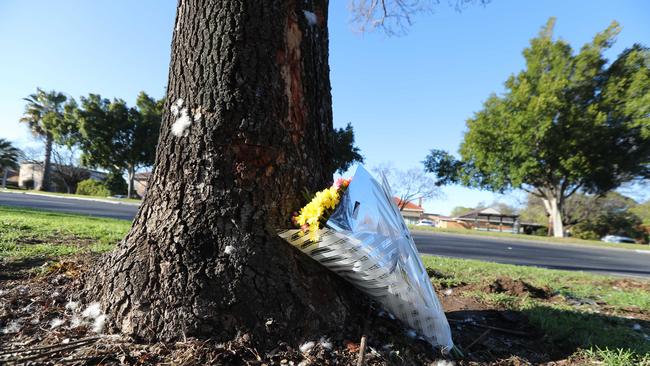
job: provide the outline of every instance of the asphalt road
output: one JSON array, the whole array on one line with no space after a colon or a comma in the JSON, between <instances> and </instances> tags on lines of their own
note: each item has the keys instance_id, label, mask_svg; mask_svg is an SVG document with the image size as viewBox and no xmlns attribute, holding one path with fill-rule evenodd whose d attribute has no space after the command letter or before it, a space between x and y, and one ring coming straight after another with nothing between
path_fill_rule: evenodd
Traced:
<instances>
[{"instance_id":1,"label":"asphalt road","mask_svg":"<svg viewBox=\"0 0 650 366\"><path fill-rule=\"evenodd\" d=\"M475 236L413 231L412 235L420 253L459 258L468 258L501 263L533 266L565 270L581 271L639 277L650 277L650 252L621 249L598 248L589 246L539 243L523 240L479 237Z\"/></svg>"},{"instance_id":2,"label":"asphalt road","mask_svg":"<svg viewBox=\"0 0 650 366\"><path fill-rule=\"evenodd\" d=\"M76 199L54 197L42 195L12 193L0 192L0 205L41 209L48 210L94 216L128 220L132 220L137 212L138 206L131 204L123 204Z\"/></svg>"},{"instance_id":3,"label":"asphalt road","mask_svg":"<svg viewBox=\"0 0 650 366\"><path fill-rule=\"evenodd\" d=\"M571 270L650 278L650 253L641 251L602 248L568 245L538 243L522 240L496 238L414 231L413 236L420 253L460 258L468 258L503 263L543 267L556 269ZM53 197L0 192L0 205L35 208L103 217L131 220L137 212L138 207L134 205L120 204Z\"/></svg>"}]
</instances>

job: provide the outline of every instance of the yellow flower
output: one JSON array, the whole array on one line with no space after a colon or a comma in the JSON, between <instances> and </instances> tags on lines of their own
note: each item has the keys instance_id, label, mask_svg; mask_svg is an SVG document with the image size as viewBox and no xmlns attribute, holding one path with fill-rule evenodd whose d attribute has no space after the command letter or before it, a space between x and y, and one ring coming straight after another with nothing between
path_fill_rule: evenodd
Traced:
<instances>
[{"instance_id":1,"label":"yellow flower","mask_svg":"<svg viewBox=\"0 0 650 366\"><path fill-rule=\"evenodd\" d=\"M303 229L303 231L309 231L310 239L316 241L319 239L317 233L320 228L320 222L335 209L340 200L340 195L347 185L333 185L333 186L316 193L312 200L300 210L299 214L294 219L295 223Z\"/></svg>"}]
</instances>

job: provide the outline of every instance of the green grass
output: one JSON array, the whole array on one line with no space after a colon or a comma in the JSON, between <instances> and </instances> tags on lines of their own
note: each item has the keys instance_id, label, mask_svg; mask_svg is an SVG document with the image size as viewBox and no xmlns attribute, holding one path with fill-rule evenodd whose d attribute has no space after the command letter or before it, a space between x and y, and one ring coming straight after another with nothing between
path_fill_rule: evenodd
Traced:
<instances>
[{"instance_id":1,"label":"green grass","mask_svg":"<svg viewBox=\"0 0 650 366\"><path fill-rule=\"evenodd\" d=\"M635 319L627 319L626 307L636 306L642 311L650 311L650 281L632 280L582 273L494 263L471 260L446 258L424 255L423 260L425 266L443 274L447 278L431 278L434 285L445 286L452 284L466 284L475 290L465 292L467 296L471 296L482 302L491 304L498 308L520 311L526 314L531 324L544 331L546 341L560 346L586 349L585 357L609 365L650 365L650 340L645 339L643 333L650 334L650 321ZM498 277L508 277L526 282L537 287L548 287L557 295L552 301L537 299L525 296L515 296L505 293L489 293L483 290ZM572 298L590 299L607 306L610 314L602 314L598 308L587 305L571 305L567 300ZM642 331L632 329L635 323L641 325Z\"/></svg>"},{"instance_id":2,"label":"green grass","mask_svg":"<svg viewBox=\"0 0 650 366\"><path fill-rule=\"evenodd\" d=\"M82 195L65 193L55 192L47 192L35 190L11 189L0 189L0 191L8 192L13 193L24 193L44 195L59 197L80 198L87 198L97 199L116 202L140 203L143 201L140 199L118 198L110 197L105 197Z\"/></svg>"},{"instance_id":3,"label":"green grass","mask_svg":"<svg viewBox=\"0 0 650 366\"><path fill-rule=\"evenodd\" d=\"M130 221L103 218L99 218L37 210L0 206L0 257L27 258L37 256L58 257L86 251L97 252L104 252L110 250L117 242L123 238L131 225Z\"/></svg>"},{"instance_id":4,"label":"green grass","mask_svg":"<svg viewBox=\"0 0 650 366\"><path fill-rule=\"evenodd\" d=\"M539 236L492 231L483 231L453 228L437 228L433 227L409 225L409 229L413 231L428 231L442 233L458 234L485 237L491 237L516 240L538 242L550 244L567 244L584 245L601 247L636 250L650 250L650 246L642 244L610 243L594 240L586 240L574 238L569 238L543 237Z\"/></svg>"}]
</instances>

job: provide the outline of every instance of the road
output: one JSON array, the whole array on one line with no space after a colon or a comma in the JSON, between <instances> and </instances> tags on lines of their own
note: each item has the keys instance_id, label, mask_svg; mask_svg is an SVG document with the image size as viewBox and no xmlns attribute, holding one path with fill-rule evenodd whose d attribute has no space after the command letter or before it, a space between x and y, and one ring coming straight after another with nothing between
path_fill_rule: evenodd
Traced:
<instances>
[{"instance_id":1,"label":"road","mask_svg":"<svg viewBox=\"0 0 650 366\"><path fill-rule=\"evenodd\" d=\"M650 278L650 253L631 250L601 248L571 245L538 243L522 240L496 238L414 231L413 236L420 253L460 258L468 258L502 263L534 266L558 269L593 272L598 273ZM26 207L97 216L131 220L139 208L134 205L119 204L44 196L0 192L0 205Z\"/></svg>"},{"instance_id":2,"label":"road","mask_svg":"<svg viewBox=\"0 0 650 366\"><path fill-rule=\"evenodd\" d=\"M64 198L42 195L12 193L0 192L0 205L51 210L60 212L80 214L92 216L112 218L128 220L132 220L138 210L138 206L131 204L122 204L87 200Z\"/></svg>"},{"instance_id":3,"label":"road","mask_svg":"<svg viewBox=\"0 0 650 366\"><path fill-rule=\"evenodd\" d=\"M592 272L598 273L650 278L650 252L621 249L612 249L578 245L546 243L539 243L523 240L482 237L466 235L413 231L412 235L420 253L459 258L467 258L501 263L534 266L555 269Z\"/></svg>"}]
</instances>

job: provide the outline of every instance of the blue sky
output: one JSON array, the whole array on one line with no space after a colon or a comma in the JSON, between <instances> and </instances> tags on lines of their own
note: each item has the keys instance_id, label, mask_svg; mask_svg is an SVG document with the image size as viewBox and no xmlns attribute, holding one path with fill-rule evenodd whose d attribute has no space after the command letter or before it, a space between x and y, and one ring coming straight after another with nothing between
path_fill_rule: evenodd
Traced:
<instances>
[{"instance_id":1,"label":"blue sky","mask_svg":"<svg viewBox=\"0 0 650 366\"><path fill-rule=\"evenodd\" d=\"M460 13L448 4L453 0L442 0L433 13L420 15L406 37L388 37L380 33L358 34L350 23L346 0L332 0L330 6L330 60L335 127L353 122L359 145L369 166L390 161L402 168L418 166L430 149L438 148L456 151L462 138L466 119L472 116L491 92L500 92L506 77L524 67L521 52L550 16L557 16L556 34L578 48L615 19L622 24L623 30L608 56L612 58L634 42L650 44L650 1L632 1L542 1L494 0L487 6L469 6ZM0 111L0 137L8 138L21 147L36 146L26 128L18 124L24 105L22 98L35 91L36 87L60 90L76 98L92 92L108 97L121 97L131 104L141 89L156 97L162 97L167 79L171 37L176 2L171 0L107 1L69 0L61 2L48 1L0 0ZM491 202L496 199L516 204L522 195L501 196L460 187L444 187L444 198L428 202L424 207L429 211L447 213L456 205L473 206L480 201ZM626 191L640 198L650 198L638 188Z\"/></svg>"}]
</instances>

